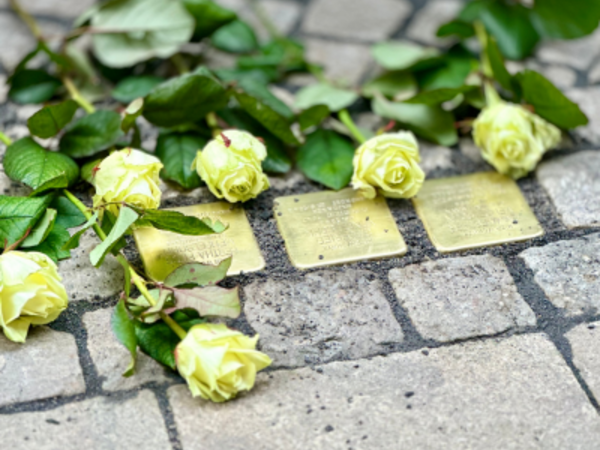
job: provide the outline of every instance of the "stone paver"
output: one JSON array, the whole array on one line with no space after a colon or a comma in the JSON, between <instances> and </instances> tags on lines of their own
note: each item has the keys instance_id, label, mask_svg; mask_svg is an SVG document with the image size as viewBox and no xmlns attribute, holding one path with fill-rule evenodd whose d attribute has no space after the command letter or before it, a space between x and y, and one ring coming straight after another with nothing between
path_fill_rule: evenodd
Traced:
<instances>
[{"instance_id":1,"label":"stone paver","mask_svg":"<svg viewBox=\"0 0 600 450\"><path fill-rule=\"evenodd\" d=\"M319 35L374 42L388 38L408 16L412 8L409 2L401 0L313 0L308 8L302 24L302 31Z\"/></svg>"},{"instance_id":2,"label":"stone paver","mask_svg":"<svg viewBox=\"0 0 600 450\"><path fill-rule=\"evenodd\" d=\"M586 151L562 157L555 158L541 164L537 170L537 178L548 193L558 212L564 224L569 228L599 226L600 222L600 151Z\"/></svg>"},{"instance_id":3,"label":"stone paver","mask_svg":"<svg viewBox=\"0 0 600 450\"><path fill-rule=\"evenodd\" d=\"M600 322L588 324L582 324L574 328L566 334L566 336L571 346L574 364L579 370L581 375L589 387L596 398L600 398L600 353L597 351L600 345Z\"/></svg>"},{"instance_id":4,"label":"stone paver","mask_svg":"<svg viewBox=\"0 0 600 450\"><path fill-rule=\"evenodd\" d=\"M436 35L439 26L455 18L460 11L464 7L464 2L460 0L434 0L427 3L416 15L413 19L407 31L407 36L424 44L439 46L443 41L439 39Z\"/></svg>"},{"instance_id":5,"label":"stone paver","mask_svg":"<svg viewBox=\"0 0 600 450\"><path fill-rule=\"evenodd\" d=\"M373 61L369 47L365 45L332 42L313 38L303 39L306 49L306 55L307 59L316 64L324 66L325 74L329 79L337 81L341 83L348 83L352 85L358 84L362 77L368 72L369 66Z\"/></svg>"},{"instance_id":6,"label":"stone paver","mask_svg":"<svg viewBox=\"0 0 600 450\"><path fill-rule=\"evenodd\" d=\"M462 154L464 155L472 161L476 163L480 163L485 162L481 154L481 149L476 145L471 137L465 137L460 139L459 146Z\"/></svg>"},{"instance_id":7,"label":"stone paver","mask_svg":"<svg viewBox=\"0 0 600 450\"><path fill-rule=\"evenodd\" d=\"M586 312L598 313L600 309L600 234L595 234L575 240L562 241L536 248L531 248L523 252L520 256L534 273L535 281L544 291L549 300L557 307L564 309L566 315L573 316Z\"/></svg>"},{"instance_id":8,"label":"stone paver","mask_svg":"<svg viewBox=\"0 0 600 450\"><path fill-rule=\"evenodd\" d=\"M535 326L536 320L533 312L521 297L503 261L490 255L482 255L439 260L392 270L389 276L400 304L405 307L413 323L423 337L445 342L479 336L497 334L510 329Z\"/></svg>"},{"instance_id":9,"label":"stone paver","mask_svg":"<svg viewBox=\"0 0 600 450\"><path fill-rule=\"evenodd\" d=\"M380 353L385 350L384 344L403 341L403 334L382 291L379 280L371 280L373 273L351 269L343 272L322 271L309 274L300 282L270 280L265 283L255 282L244 289L245 297L244 311L249 322L260 335L262 349L274 359L274 364L280 366L299 366L308 363L318 363L341 358L358 358Z\"/></svg>"},{"instance_id":10,"label":"stone paver","mask_svg":"<svg viewBox=\"0 0 600 450\"><path fill-rule=\"evenodd\" d=\"M45 327L36 327L30 332L26 344L19 344L11 342L0 334L0 406L59 396L75 395L85 391L85 385L74 338L68 333L55 331ZM6 442L0 437L4 449Z\"/></svg>"},{"instance_id":11,"label":"stone paver","mask_svg":"<svg viewBox=\"0 0 600 450\"><path fill-rule=\"evenodd\" d=\"M600 86L596 86L585 88L573 88L566 91L565 93L570 99L578 104L582 110L589 118L589 124L585 126L575 129L574 133L581 138L594 144L600 144Z\"/></svg>"},{"instance_id":12,"label":"stone paver","mask_svg":"<svg viewBox=\"0 0 600 450\"><path fill-rule=\"evenodd\" d=\"M38 412L27 412L9 415L0 415L0 441L4 449L19 450L56 450L61 449L68 450L75 449L114 450L146 449L151 450L172 450L155 395L148 391L142 391L127 399L96 398L66 405L50 410Z\"/></svg>"},{"instance_id":13,"label":"stone paver","mask_svg":"<svg viewBox=\"0 0 600 450\"><path fill-rule=\"evenodd\" d=\"M136 371L134 375L126 378L121 375L127 367L130 361L129 351L119 343L112 332L108 332L111 328L110 324L112 308L87 313L83 316L83 321L88 334L87 345L91 357L99 376L103 378L102 388L108 391L127 389L139 386L144 383L152 381L159 382L169 381L164 367L140 351L137 357Z\"/></svg>"},{"instance_id":14,"label":"stone paver","mask_svg":"<svg viewBox=\"0 0 600 450\"><path fill-rule=\"evenodd\" d=\"M100 242L92 230L88 230L80 239L80 246L71 252L72 258L59 262L59 272L63 278L63 282L71 301L85 300L90 301L96 301L113 296L122 291L124 279L122 266L112 255L108 255L100 269L93 267L89 258L89 254Z\"/></svg>"},{"instance_id":15,"label":"stone paver","mask_svg":"<svg viewBox=\"0 0 600 450\"><path fill-rule=\"evenodd\" d=\"M596 84L600 83L600 60L590 71L588 75L588 82L591 84Z\"/></svg>"},{"instance_id":16,"label":"stone paver","mask_svg":"<svg viewBox=\"0 0 600 450\"><path fill-rule=\"evenodd\" d=\"M20 0L19 3L25 10L34 15L45 15L62 18L69 19L75 18L84 12L96 2L95 0ZM9 8L9 0L0 0L0 8Z\"/></svg>"},{"instance_id":17,"label":"stone paver","mask_svg":"<svg viewBox=\"0 0 600 450\"><path fill-rule=\"evenodd\" d=\"M597 29L594 33L581 39L564 41L556 41L546 42L539 46L536 55L540 60L550 63L566 64L578 69L583 70L588 69L594 60L600 53L600 29Z\"/></svg>"},{"instance_id":18,"label":"stone paver","mask_svg":"<svg viewBox=\"0 0 600 450\"><path fill-rule=\"evenodd\" d=\"M421 160L420 165L427 175L436 170L449 169L453 167L452 158L452 151L450 148L434 145L424 141L420 141L419 144Z\"/></svg>"},{"instance_id":19,"label":"stone paver","mask_svg":"<svg viewBox=\"0 0 600 450\"><path fill-rule=\"evenodd\" d=\"M256 389L234 402L218 405L192 399L184 386L171 387L168 392L183 449L202 448L206 450L327 449L395 450L399 448L448 449L518 449L529 448L560 449L564 448L595 449L600 438L600 422L596 413L553 344L542 335L525 335L497 341L474 342L423 352L419 351L351 362L336 362L312 370L308 368L259 375Z\"/></svg>"}]
</instances>

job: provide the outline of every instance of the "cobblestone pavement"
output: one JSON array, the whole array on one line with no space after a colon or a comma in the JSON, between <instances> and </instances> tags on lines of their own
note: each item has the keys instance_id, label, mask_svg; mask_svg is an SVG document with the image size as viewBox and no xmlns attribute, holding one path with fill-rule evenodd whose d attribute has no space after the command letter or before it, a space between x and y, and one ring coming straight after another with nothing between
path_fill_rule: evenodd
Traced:
<instances>
[{"instance_id":1,"label":"cobblestone pavement","mask_svg":"<svg viewBox=\"0 0 600 450\"><path fill-rule=\"evenodd\" d=\"M273 189L245 207L268 265L262 272L234 277L228 282L243 286L244 315L233 324L249 333L260 332L262 348L274 357L274 367L259 375L255 391L222 406L192 399L181 379L142 355L137 376L127 379L120 377L129 357L109 332L110 309L115 303L122 276L120 266L113 260L99 272L89 265L87 254L95 239L88 234L73 259L60 264L72 301L66 313L53 325L33 330L26 346L0 339L0 442L5 449L135 448L156 449L343 449L454 448L490 449L529 448L560 449L597 449L600 438L600 311L600 31L578 42L542 44L535 59L523 63L544 73L580 103L590 117L590 125L574 132L562 150L550 153L535 173L518 183L547 233L543 237L527 242L446 255L436 253L409 201L388 202L410 250L405 257L302 272L291 267L271 213L274 197L322 189L295 173L273 181ZM408 38L423 44L437 44L432 36L437 24L452 16L462 4L457 0L263 0L263 5L282 31L305 40L310 58L325 65L327 75L356 84L375 72L368 45L384 38ZM489 170L468 138L453 149L423 145L424 164L430 178ZM0 0L0 83L34 42L8 8L7 0ZM22 0L49 34L61 33L93 0ZM0 125L13 139L27 134L25 120L35 109L7 104L5 88L0 87ZM213 201L203 188L184 195L168 188L164 196L167 206ZM253 23L257 22L244 0L223 0ZM24 192L0 172L0 188L11 195ZM284 88L293 89L311 80L305 76L293 78ZM361 123L372 123L373 116L355 107ZM214 60L226 64L228 59L215 53ZM132 245L128 255L140 262Z\"/></svg>"}]
</instances>

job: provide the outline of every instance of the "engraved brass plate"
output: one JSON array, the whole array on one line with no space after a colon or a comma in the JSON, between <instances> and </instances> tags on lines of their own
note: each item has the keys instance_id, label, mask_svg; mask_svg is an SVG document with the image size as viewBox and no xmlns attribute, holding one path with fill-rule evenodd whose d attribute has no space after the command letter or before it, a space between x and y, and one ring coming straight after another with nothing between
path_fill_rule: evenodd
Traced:
<instances>
[{"instance_id":1,"label":"engraved brass plate","mask_svg":"<svg viewBox=\"0 0 600 450\"><path fill-rule=\"evenodd\" d=\"M495 172L489 172L451 178L426 181L413 203L433 244L439 252L444 253L530 239L543 235L544 231L516 183L511 179Z\"/></svg>"},{"instance_id":2,"label":"engraved brass plate","mask_svg":"<svg viewBox=\"0 0 600 450\"><path fill-rule=\"evenodd\" d=\"M187 263L196 262L214 265L228 257L233 255L232 264L227 275L234 275L244 272L258 271L264 268L265 263L244 210L239 205L233 205L223 202L173 208L171 210L201 218L208 217L214 220L218 220L230 226L224 233L202 236L192 236L182 235L149 227L140 228L134 231L134 237L148 275L156 281L162 281L176 268Z\"/></svg>"},{"instance_id":3,"label":"engraved brass plate","mask_svg":"<svg viewBox=\"0 0 600 450\"><path fill-rule=\"evenodd\" d=\"M322 192L276 198L274 210L279 230L284 239L288 254L293 266L303 269L406 254L407 247L399 231L385 200L380 197L369 201L350 188L337 192Z\"/></svg>"}]
</instances>

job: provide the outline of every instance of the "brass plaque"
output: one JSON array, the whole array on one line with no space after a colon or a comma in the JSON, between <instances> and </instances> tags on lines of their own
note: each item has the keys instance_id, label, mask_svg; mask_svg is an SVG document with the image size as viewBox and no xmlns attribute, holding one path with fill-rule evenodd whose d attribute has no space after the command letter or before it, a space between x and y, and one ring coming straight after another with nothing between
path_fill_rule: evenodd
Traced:
<instances>
[{"instance_id":1,"label":"brass plaque","mask_svg":"<svg viewBox=\"0 0 600 450\"><path fill-rule=\"evenodd\" d=\"M281 197L275 200L274 211L279 230L283 237L290 260L294 266L303 269L406 254L407 248L384 198L378 197L373 200L366 199L350 188L337 192L332 191Z\"/></svg>"},{"instance_id":2,"label":"brass plaque","mask_svg":"<svg viewBox=\"0 0 600 450\"><path fill-rule=\"evenodd\" d=\"M265 263L244 210L238 205L234 205L224 202L173 208L169 210L201 218L208 217L213 220L218 220L230 226L224 233L202 236L192 236L182 235L149 227L138 228L134 232L134 237L148 275L155 281L162 281L176 268L186 263L197 262L215 265L229 256L233 256L228 275L235 275L241 272L249 272L261 270L265 267Z\"/></svg>"},{"instance_id":3,"label":"brass plaque","mask_svg":"<svg viewBox=\"0 0 600 450\"><path fill-rule=\"evenodd\" d=\"M530 239L543 235L544 231L528 204L515 181L495 172L491 172L450 178L426 181L413 203L433 244L439 252L444 253Z\"/></svg>"}]
</instances>

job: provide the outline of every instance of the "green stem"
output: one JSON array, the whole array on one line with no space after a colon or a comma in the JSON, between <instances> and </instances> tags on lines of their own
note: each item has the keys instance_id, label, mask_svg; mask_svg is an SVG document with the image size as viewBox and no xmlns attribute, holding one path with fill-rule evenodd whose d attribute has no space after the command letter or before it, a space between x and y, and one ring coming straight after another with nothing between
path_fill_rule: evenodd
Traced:
<instances>
[{"instance_id":1,"label":"green stem","mask_svg":"<svg viewBox=\"0 0 600 450\"><path fill-rule=\"evenodd\" d=\"M482 22L476 21L474 25L477 37L479 41L481 48L481 57L482 69L485 77L489 78L493 78L493 71L489 59L487 55L487 49L489 37L486 31L485 27Z\"/></svg>"},{"instance_id":2,"label":"green stem","mask_svg":"<svg viewBox=\"0 0 600 450\"><path fill-rule=\"evenodd\" d=\"M88 114L95 113L95 107L84 98L69 77L64 77L63 82L69 93L74 101L78 103Z\"/></svg>"},{"instance_id":3,"label":"green stem","mask_svg":"<svg viewBox=\"0 0 600 450\"><path fill-rule=\"evenodd\" d=\"M12 140L2 132L0 130L0 141L1 141L7 146L11 145L12 144Z\"/></svg>"},{"instance_id":4,"label":"green stem","mask_svg":"<svg viewBox=\"0 0 600 450\"><path fill-rule=\"evenodd\" d=\"M145 282L140 275L136 272L122 253L119 253L116 257L123 266L129 271L133 282L140 292L152 307L157 303L148 290ZM187 334L185 330L170 317L162 311L159 315L165 323L183 340ZM63 190L65 195L82 213L88 221L92 216L92 215L87 207L75 196L67 190ZM96 222L93 227L99 238L103 241L108 237Z\"/></svg>"},{"instance_id":5,"label":"green stem","mask_svg":"<svg viewBox=\"0 0 600 450\"><path fill-rule=\"evenodd\" d=\"M17 0L9 0L11 7L20 18L24 22L31 32L35 39L39 41L43 41L43 38L41 30L34 18L24 9L20 5Z\"/></svg>"},{"instance_id":6,"label":"green stem","mask_svg":"<svg viewBox=\"0 0 600 450\"><path fill-rule=\"evenodd\" d=\"M189 73L191 71L190 70L187 64L183 58L181 54L177 53L173 55L172 55L170 59L173 64L179 72L181 74Z\"/></svg>"},{"instance_id":7,"label":"green stem","mask_svg":"<svg viewBox=\"0 0 600 450\"><path fill-rule=\"evenodd\" d=\"M362 144L362 143L366 142L366 139L360 131L352 119L349 113L345 108L338 113L338 117L341 122L345 125L352 135L358 142Z\"/></svg>"},{"instance_id":8,"label":"green stem","mask_svg":"<svg viewBox=\"0 0 600 450\"><path fill-rule=\"evenodd\" d=\"M216 137L220 135L222 131L219 126L216 114L213 112L211 112L206 115L206 121L208 125L211 129L212 131L213 137Z\"/></svg>"}]
</instances>

